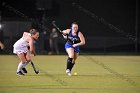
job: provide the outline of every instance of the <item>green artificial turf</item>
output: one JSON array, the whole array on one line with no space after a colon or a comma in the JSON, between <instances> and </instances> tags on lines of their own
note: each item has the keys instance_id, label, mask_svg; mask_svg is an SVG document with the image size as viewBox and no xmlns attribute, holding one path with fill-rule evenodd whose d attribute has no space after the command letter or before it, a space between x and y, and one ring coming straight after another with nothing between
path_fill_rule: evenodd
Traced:
<instances>
[{"instance_id":1,"label":"green artificial turf","mask_svg":"<svg viewBox=\"0 0 140 93\"><path fill-rule=\"evenodd\" d=\"M38 56L32 57L32 59L36 67L40 70L40 74L35 74L31 66L31 64L27 65L28 74L24 76L17 76L16 73L17 66L19 62L19 59L14 55L0 55L0 93L140 93L140 56L88 56L90 55L79 56L73 69L72 74L75 72L79 73L76 75L68 76L65 72L65 68L66 64L67 56Z\"/></svg>"}]
</instances>

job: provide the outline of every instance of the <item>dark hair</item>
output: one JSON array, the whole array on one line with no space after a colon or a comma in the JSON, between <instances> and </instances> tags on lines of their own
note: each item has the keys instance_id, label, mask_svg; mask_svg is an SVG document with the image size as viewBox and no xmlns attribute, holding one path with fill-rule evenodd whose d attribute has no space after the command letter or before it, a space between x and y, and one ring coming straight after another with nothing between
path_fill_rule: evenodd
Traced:
<instances>
[{"instance_id":1,"label":"dark hair","mask_svg":"<svg viewBox=\"0 0 140 93\"><path fill-rule=\"evenodd\" d=\"M37 33L39 31L35 29L30 29L29 31L31 35L33 35Z\"/></svg>"},{"instance_id":2,"label":"dark hair","mask_svg":"<svg viewBox=\"0 0 140 93\"><path fill-rule=\"evenodd\" d=\"M73 22L72 25L74 24L78 25L78 23L77 22Z\"/></svg>"}]
</instances>

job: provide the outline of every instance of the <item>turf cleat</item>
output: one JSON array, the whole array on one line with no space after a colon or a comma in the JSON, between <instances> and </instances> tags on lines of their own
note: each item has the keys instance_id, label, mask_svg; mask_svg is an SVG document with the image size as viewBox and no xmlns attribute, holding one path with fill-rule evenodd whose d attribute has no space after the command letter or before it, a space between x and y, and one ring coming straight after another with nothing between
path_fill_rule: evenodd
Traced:
<instances>
[{"instance_id":1,"label":"turf cleat","mask_svg":"<svg viewBox=\"0 0 140 93\"><path fill-rule=\"evenodd\" d=\"M72 74L70 72L66 74L68 74L68 76L72 76Z\"/></svg>"},{"instance_id":2,"label":"turf cleat","mask_svg":"<svg viewBox=\"0 0 140 93\"><path fill-rule=\"evenodd\" d=\"M21 76L25 75L20 71L16 73L18 74L17 75Z\"/></svg>"},{"instance_id":3,"label":"turf cleat","mask_svg":"<svg viewBox=\"0 0 140 93\"><path fill-rule=\"evenodd\" d=\"M68 69L67 68L66 73L69 75L67 76L71 76L72 75L70 70Z\"/></svg>"},{"instance_id":4,"label":"turf cleat","mask_svg":"<svg viewBox=\"0 0 140 93\"><path fill-rule=\"evenodd\" d=\"M26 68L22 68L22 72L24 73L28 73L27 72Z\"/></svg>"}]
</instances>

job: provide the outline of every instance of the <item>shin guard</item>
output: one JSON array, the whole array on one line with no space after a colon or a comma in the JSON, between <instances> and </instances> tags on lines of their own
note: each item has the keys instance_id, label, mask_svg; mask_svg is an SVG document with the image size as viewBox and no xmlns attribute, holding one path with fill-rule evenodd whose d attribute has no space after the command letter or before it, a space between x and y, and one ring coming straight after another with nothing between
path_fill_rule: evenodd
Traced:
<instances>
[{"instance_id":1,"label":"shin guard","mask_svg":"<svg viewBox=\"0 0 140 93\"><path fill-rule=\"evenodd\" d=\"M67 60L67 65L66 69L69 69L69 71L72 65L72 62L73 58L69 58L69 56Z\"/></svg>"}]
</instances>

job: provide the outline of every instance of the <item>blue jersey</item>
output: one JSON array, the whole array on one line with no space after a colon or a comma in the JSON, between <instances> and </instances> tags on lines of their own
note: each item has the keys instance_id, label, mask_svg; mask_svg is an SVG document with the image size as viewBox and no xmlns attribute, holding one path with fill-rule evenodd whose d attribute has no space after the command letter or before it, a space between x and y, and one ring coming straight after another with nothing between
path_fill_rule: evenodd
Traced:
<instances>
[{"instance_id":1,"label":"blue jersey","mask_svg":"<svg viewBox=\"0 0 140 93\"><path fill-rule=\"evenodd\" d=\"M70 30L70 33L68 35L69 38L73 38L71 39L67 39L67 41L65 45L65 49L68 48L73 48L74 50L74 52L79 53L80 51L80 47L79 46L73 47L72 45L78 42L75 41L75 38L79 38L78 35L79 31L75 34L77 35L72 35L72 30Z\"/></svg>"}]
</instances>

